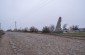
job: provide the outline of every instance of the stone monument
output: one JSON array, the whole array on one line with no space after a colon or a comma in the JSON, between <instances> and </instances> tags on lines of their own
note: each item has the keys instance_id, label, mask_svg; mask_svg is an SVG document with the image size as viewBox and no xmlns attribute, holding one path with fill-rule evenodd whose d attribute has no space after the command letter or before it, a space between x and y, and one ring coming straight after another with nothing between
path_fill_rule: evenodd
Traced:
<instances>
[{"instance_id":1,"label":"stone monument","mask_svg":"<svg viewBox=\"0 0 85 55\"><path fill-rule=\"evenodd\" d=\"M56 27L56 31L55 29L56 32L61 32L62 31L61 26L61 19L63 18L59 17Z\"/></svg>"}]
</instances>

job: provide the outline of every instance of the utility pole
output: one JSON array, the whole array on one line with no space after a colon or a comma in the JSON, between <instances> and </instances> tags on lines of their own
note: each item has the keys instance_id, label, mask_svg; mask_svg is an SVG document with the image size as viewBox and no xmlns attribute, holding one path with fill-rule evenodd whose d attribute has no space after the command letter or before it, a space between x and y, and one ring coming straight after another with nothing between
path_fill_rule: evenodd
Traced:
<instances>
[{"instance_id":1,"label":"utility pole","mask_svg":"<svg viewBox=\"0 0 85 55\"><path fill-rule=\"evenodd\" d=\"M17 25L16 24L17 24L15 20L15 30L16 28L17 30Z\"/></svg>"},{"instance_id":2,"label":"utility pole","mask_svg":"<svg viewBox=\"0 0 85 55\"><path fill-rule=\"evenodd\" d=\"M15 23L15 27L14 31L17 31L17 25L16 24L17 24L15 20L14 24Z\"/></svg>"}]
</instances>

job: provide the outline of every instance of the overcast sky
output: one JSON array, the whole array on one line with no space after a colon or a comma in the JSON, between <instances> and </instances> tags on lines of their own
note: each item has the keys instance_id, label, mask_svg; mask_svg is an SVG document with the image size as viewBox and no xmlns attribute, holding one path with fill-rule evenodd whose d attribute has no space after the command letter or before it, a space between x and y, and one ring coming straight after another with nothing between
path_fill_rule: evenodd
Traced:
<instances>
[{"instance_id":1,"label":"overcast sky","mask_svg":"<svg viewBox=\"0 0 85 55\"><path fill-rule=\"evenodd\" d=\"M61 16L62 18L62 27L64 23L65 24L68 24L68 26L77 25L79 25L81 27L85 27L85 0L0 0L0 22L2 23L2 27L3 29L7 29L12 28L13 30L14 26L14 22L16 21L17 23L17 27L20 28L20 27L23 28L28 27L28 28L32 26L34 26L40 29L42 29L43 25L44 26L56 25L57 23L58 18Z\"/></svg>"}]
</instances>

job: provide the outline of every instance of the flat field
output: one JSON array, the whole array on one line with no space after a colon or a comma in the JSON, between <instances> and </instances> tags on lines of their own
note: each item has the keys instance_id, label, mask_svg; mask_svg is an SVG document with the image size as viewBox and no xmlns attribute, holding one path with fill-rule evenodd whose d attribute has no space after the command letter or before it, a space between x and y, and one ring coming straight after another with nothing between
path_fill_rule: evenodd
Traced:
<instances>
[{"instance_id":1,"label":"flat field","mask_svg":"<svg viewBox=\"0 0 85 55\"><path fill-rule=\"evenodd\" d=\"M31 33L27 33L13 32L6 32L4 36L3 34L3 37L0 42L0 55L85 55L85 40L84 39L82 40L83 39L68 38L64 36L49 35L41 34Z\"/></svg>"}]
</instances>

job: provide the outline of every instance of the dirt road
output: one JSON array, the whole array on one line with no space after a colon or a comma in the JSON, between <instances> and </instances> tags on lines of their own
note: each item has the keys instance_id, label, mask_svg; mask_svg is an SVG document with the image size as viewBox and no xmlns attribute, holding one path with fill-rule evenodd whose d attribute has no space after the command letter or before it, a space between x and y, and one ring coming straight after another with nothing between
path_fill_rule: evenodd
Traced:
<instances>
[{"instance_id":1,"label":"dirt road","mask_svg":"<svg viewBox=\"0 0 85 55\"><path fill-rule=\"evenodd\" d=\"M11 32L6 32L6 33L0 41L0 55L85 55L85 40L74 39L61 37L49 35L38 34L26 33Z\"/></svg>"}]
</instances>

